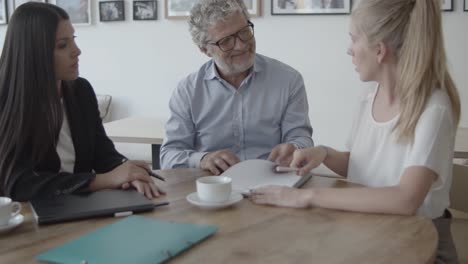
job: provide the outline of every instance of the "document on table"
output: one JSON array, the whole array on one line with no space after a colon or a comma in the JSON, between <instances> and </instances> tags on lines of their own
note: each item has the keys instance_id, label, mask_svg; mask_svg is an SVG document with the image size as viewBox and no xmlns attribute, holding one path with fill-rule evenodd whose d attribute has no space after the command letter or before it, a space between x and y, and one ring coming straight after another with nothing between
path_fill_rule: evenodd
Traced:
<instances>
[{"instance_id":1,"label":"document on table","mask_svg":"<svg viewBox=\"0 0 468 264\"><path fill-rule=\"evenodd\" d=\"M304 177L296 175L296 172L283 172L279 173L274 170L277 164L273 162L265 160L253 159L255 160L249 160L243 161L231 167L220 175L232 178L232 188L243 193L248 193L250 189L254 189L262 186L271 185L277 185L293 187L301 187L312 175L304 176Z\"/></svg>"}]
</instances>

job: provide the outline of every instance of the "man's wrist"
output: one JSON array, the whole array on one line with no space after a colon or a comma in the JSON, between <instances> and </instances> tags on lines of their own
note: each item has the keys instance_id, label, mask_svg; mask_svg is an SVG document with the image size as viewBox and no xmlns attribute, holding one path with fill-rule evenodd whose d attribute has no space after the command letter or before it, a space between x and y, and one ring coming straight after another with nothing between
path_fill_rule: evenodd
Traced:
<instances>
[{"instance_id":1,"label":"man's wrist","mask_svg":"<svg viewBox=\"0 0 468 264\"><path fill-rule=\"evenodd\" d=\"M203 160L209 153L205 153L205 154L201 156L200 161L201 163Z\"/></svg>"},{"instance_id":2,"label":"man's wrist","mask_svg":"<svg viewBox=\"0 0 468 264\"><path fill-rule=\"evenodd\" d=\"M201 162L204 157L208 154L210 153L208 152L194 152L196 153L192 153L189 158L189 167L194 168L200 168L201 166Z\"/></svg>"},{"instance_id":3,"label":"man's wrist","mask_svg":"<svg viewBox=\"0 0 468 264\"><path fill-rule=\"evenodd\" d=\"M289 143L291 144L295 147L296 151L298 149L302 149L302 147L296 143Z\"/></svg>"}]
</instances>

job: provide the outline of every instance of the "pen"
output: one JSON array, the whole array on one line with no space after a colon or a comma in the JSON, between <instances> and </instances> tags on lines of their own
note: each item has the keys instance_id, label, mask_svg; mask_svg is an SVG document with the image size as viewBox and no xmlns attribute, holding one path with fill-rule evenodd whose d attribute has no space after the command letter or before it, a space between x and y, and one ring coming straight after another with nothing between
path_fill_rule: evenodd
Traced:
<instances>
[{"instance_id":1,"label":"pen","mask_svg":"<svg viewBox=\"0 0 468 264\"><path fill-rule=\"evenodd\" d=\"M157 174L150 170L145 168L145 169L148 173L149 175L162 181L165 181L165 179Z\"/></svg>"},{"instance_id":2,"label":"pen","mask_svg":"<svg viewBox=\"0 0 468 264\"><path fill-rule=\"evenodd\" d=\"M298 168L285 167L281 166L277 166L275 169L276 172L295 172L299 170Z\"/></svg>"},{"instance_id":3,"label":"pen","mask_svg":"<svg viewBox=\"0 0 468 264\"><path fill-rule=\"evenodd\" d=\"M144 167L142 167L149 175L162 181L164 181L166 180L162 177L153 172L149 169ZM125 158L123 158L122 161L122 163L124 163L129 160Z\"/></svg>"}]
</instances>

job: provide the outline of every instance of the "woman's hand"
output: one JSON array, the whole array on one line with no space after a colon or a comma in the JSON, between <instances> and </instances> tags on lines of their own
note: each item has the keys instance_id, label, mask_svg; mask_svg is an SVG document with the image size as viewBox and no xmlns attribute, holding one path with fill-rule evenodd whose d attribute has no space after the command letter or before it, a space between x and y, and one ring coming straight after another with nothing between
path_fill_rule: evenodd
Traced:
<instances>
[{"instance_id":1,"label":"woman's hand","mask_svg":"<svg viewBox=\"0 0 468 264\"><path fill-rule=\"evenodd\" d=\"M158 196L164 193L157 188L153 180L146 170L150 170L149 165L142 161L126 161L111 171L103 174L97 174L95 179L90 183L90 189L93 191L104 189L124 188L125 189L130 187L130 185L136 188L140 192L144 193L148 197Z\"/></svg>"},{"instance_id":2,"label":"woman's hand","mask_svg":"<svg viewBox=\"0 0 468 264\"><path fill-rule=\"evenodd\" d=\"M249 195L250 200L257 204L263 204L279 206L284 207L305 208L310 206L311 202L312 189L302 189L304 190L289 187L281 186L266 186L251 191Z\"/></svg>"},{"instance_id":3,"label":"woman's hand","mask_svg":"<svg viewBox=\"0 0 468 264\"><path fill-rule=\"evenodd\" d=\"M288 143L284 143L282 144L276 145L272 150L267 160L274 162L282 166L287 166L289 165L291 161L291 157L296 149L296 147L292 144Z\"/></svg>"},{"instance_id":4,"label":"woman's hand","mask_svg":"<svg viewBox=\"0 0 468 264\"><path fill-rule=\"evenodd\" d=\"M163 195L167 194L153 182L151 183L147 183L142 181L136 180L129 183L125 183L122 185L122 189L127 189L131 187L132 186L133 187L139 192L143 194L149 199L156 198L162 195Z\"/></svg>"},{"instance_id":5,"label":"woman's hand","mask_svg":"<svg viewBox=\"0 0 468 264\"><path fill-rule=\"evenodd\" d=\"M327 151L323 146L316 147L301 149L294 151L293 156L292 162L290 164L290 168L298 168L299 170L297 174L303 176L309 173L313 169L320 165L325 159L327 155Z\"/></svg>"}]
</instances>

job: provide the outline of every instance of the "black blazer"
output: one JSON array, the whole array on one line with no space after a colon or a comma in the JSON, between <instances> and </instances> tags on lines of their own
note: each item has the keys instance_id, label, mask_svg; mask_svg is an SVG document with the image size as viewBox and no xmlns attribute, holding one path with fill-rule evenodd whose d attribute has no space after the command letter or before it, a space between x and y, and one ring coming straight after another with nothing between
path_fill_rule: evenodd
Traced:
<instances>
[{"instance_id":1,"label":"black blazer","mask_svg":"<svg viewBox=\"0 0 468 264\"><path fill-rule=\"evenodd\" d=\"M74 173L59 172L61 164L60 159L56 151L56 146L51 146L46 155L39 164L33 164L29 153L23 153L21 160L16 164L5 189L7 195L15 200L24 201L36 197L73 193L87 188L89 184L95 177L97 173L105 173L120 165L125 157L117 152L112 142L106 135L99 113L96 97L92 87L87 80L80 78L72 82L64 83L63 90L63 97L75 151L75 160Z\"/></svg>"}]
</instances>

